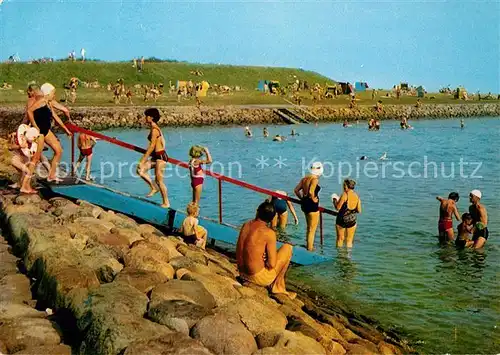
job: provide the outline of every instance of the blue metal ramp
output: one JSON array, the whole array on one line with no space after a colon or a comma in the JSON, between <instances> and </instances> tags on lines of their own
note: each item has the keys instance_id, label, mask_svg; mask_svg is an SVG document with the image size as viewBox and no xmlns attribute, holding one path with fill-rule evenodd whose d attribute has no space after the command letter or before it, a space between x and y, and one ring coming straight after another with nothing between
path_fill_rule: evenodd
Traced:
<instances>
[{"instance_id":1,"label":"blue metal ramp","mask_svg":"<svg viewBox=\"0 0 500 355\"><path fill-rule=\"evenodd\" d=\"M51 184L47 186L56 194L73 199L81 199L104 208L116 211L145 221L149 223L172 228L179 228L186 216L185 213L171 209L166 209L151 201L145 199L109 189L103 186L89 183L85 183L79 180L70 179L61 184ZM215 222L206 218L200 217L199 224L207 229L209 238L230 244L236 245L239 231L232 227ZM313 252L309 252L304 248L298 246L294 246L292 262L301 265L308 265L315 264L327 261L331 259ZM277 243L281 246L282 243Z\"/></svg>"}]
</instances>

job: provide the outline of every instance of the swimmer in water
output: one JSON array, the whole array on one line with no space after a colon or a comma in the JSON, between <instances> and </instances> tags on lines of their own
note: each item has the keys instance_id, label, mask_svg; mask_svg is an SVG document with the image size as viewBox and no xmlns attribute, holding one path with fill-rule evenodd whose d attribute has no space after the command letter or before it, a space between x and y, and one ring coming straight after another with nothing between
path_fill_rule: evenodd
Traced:
<instances>
[{"instance_id":1,"label":"swimmer in water","mask_svg":"<svg viewBox=\"0 0 500 355\"><path fill-rule=\"evenodd\" d=\"M295 210L293 206L290 201L277 197L272 196L266 201L273 203L275 208L276 214L271 223L272 228L278 228L285 231L288 220L288 211L289 209L294 219L295 225L298 225L299 221ZM285 196L289 196L286 192L278 190L275 192Z\"/></svg>"},{"instance_id":2,"label":"swimmer in water","mask_svg":"<svg viewBox=\"0 0 500 355\"><path fill-rule=\"evenodd\" d=\"M368 156L364 155L360 157L360 160L368 160Z\"/></svg>"},{"instance_id":3,"label":"swimmer in water","mask_svg":"<svg viewBox=\"0 0 500 355\"><path fill-rule=\"evenodd\" d=\"M264 127L263 130L263 135L266 139L269 135L269 133L266 127Z\"/></svg>"},{"instance_id":4,"label":"swimmer in water","mask_svg":"<svg viewBox=\"0 0 500 355\"><path fill-rule=\"evenodd\" d=\"M345 121L344 119L343 126L344 128L351 127L351 126L346 119Z\"/></svg>"},{"instance_id":5,"label":"swimmer in water","mask_svg":"<svg viewBox=\"0 0 500 355\"><path fill-rule=\"evenodd\" d=\"M245 136L249 138L253 136L253 135L249 127L247 125L245 128Z\"/></svg>"},{"instance_id":6,"label":"swimmer in water","mask_svg":"<svg viewBox=\"0 0 500 355\"><path fill-rule=\"evenodd\" d=\"M280 136L281 135L276 135L273 139L273 141L282 142L285 140L284 137Z\"/></svg>"},{"instance_id":7,"label":"swimmer in water","mask_svg":"<svg viewBox=\"0 0 500 355\"><path fill-rule=\"evenodd\" d=\"M455 241L456 247L460 248L464 248L469 247L474 245L474 241L471 238L473 231L474 227L473 223L473 219L470 213L464 213L462 216L462 222L458 226L458 235Z\"/></svg>"},{"instance_id":8,"label":"swimmer in water","mask_svg":"<svg viewBox=\"0 0 500 355\"><path fill-rule=\"evenodd\" d=\"M387 152L383 152L385 153L378 159L381 160L387 160Z\"/></svg>"},{"instance_id":9,"label":"swimmer in water","mask_svg":"<svg viewBox=\"0 0 500 355\"><path fill-rule=\"evenodd\" d=\"M296 133L295 129L292 129L291 134L291 136L299 136L299 133Z\"/></svg>"},{"instance_id":10,"label":"swimmer in water","mask_svg":"<svg viewBox=\"0 0 500 355\"><path fill-rule=\"evenodd\" d=\"M441 243L445 243L454 241L453 216L460 222L460 216L456 204L459 200L459 194L456 192L451 192L447 199L437 196L436 199L440 202L439 217L438 225L439 239Z\"/></svg>"},{"instance_id":11,"label":"swimmer in water","mask_svg":"<svg viewBox=\"0 0 500 355\"><path fill-rule=\"evenodd\" d=\"M76 164L75 168L75 172L78 171L80 165L85 158L86 160L86 171L85 180L90 181L91 179L90 173L93 154L93 148L97 141L97 138L92 137L84 133L80 133L78 138L78 142L77 144L80 151L80 155Z\"/></svg>"},{"instance_id":12,"label":"swimmer in water","mask_svg":"<svg viewBox=\"0 0 500 355\"><path fill-rule=\"evenodd\" d=\"M464 129L465 126L464 119L461 119L460 123L461 127L461 129Z\"/></svg>"}]
</instances>

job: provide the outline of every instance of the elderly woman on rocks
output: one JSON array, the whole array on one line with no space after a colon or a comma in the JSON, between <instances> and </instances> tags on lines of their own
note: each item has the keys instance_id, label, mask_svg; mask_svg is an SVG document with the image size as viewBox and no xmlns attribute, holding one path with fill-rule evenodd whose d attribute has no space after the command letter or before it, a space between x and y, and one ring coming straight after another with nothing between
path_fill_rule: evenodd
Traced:
<instances>
[{"instance_id":1,"label":"elderly woman on rocks","mask_svg":"<svg viewBox=\"0 0 500 355\"><path fill-rule=\"evenodd\" d=\"M337 239L336 243L337 247L342 247L344 244L344 240L347 239L346 244L348 248L352 248L354 236L357 228L357 214L361 212L361 202L359 196L354 191L356 183L354 180L346 179L343 185L343 192L339 199L336 194L332 195L333 206L338 212L336 220L336 229Z\"/></svg>"}]
</instances>

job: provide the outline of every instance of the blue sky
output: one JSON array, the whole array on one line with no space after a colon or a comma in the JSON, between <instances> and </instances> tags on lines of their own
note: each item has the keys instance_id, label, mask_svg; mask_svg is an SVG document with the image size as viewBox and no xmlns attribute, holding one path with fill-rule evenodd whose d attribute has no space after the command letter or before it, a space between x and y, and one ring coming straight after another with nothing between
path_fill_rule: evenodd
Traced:
<instances>
[{"instance_id":1,"label":"blue sky","mask_svg":"<svg viewBox=\"0 0 500 355\"><path fill-rule=\"evenodd\" d=\"M0 6L0 59L4 59L17 52L22 59L46 56L63 57L74 48L79 53L81 47L85 48L89 57L107 60L126 60L136 56L170 58L192 62L298 67L319 72L334 79L351 81L364 80L375 87L389 87L401 81L424 85L427 89L435 90L444 85L464 85L471 91L500 92L500 1L371 1L266 1L147 1L5 0Z\"/></svg>"}]
</instances>

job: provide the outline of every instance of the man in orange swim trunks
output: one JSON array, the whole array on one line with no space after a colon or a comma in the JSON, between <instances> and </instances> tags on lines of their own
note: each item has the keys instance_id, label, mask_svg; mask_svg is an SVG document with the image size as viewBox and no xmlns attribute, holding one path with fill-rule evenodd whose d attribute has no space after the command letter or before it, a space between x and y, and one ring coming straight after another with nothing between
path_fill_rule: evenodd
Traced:
<instances>
[{"instance_id":1,"label":"man in orange swim trunks","mask_svg":"<svg viewBox=\"0 0 500 355\"><path fill-rule=\"evenodd\" d=\"M269 287L271 292L276 294L280 293L288 295L291 299L295 298L296 294L291 292L286 291L285 282L285 276L291 260L293 248L290 244L284 244L279 250L275 250L277 241L275 232L268 226L275 216L276 212L273 204L266 201L259 206L257 210L257 214L255 219L247 222L242 226L238 239L236 252L238 268L242 278L255 284L260 286Z\"/></svg>"}]
</instances>

